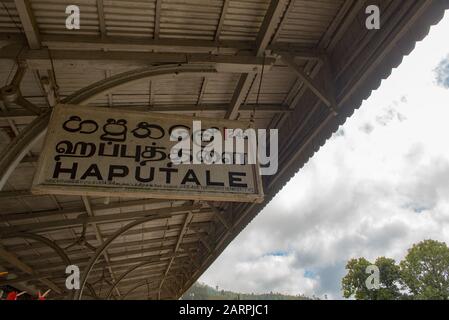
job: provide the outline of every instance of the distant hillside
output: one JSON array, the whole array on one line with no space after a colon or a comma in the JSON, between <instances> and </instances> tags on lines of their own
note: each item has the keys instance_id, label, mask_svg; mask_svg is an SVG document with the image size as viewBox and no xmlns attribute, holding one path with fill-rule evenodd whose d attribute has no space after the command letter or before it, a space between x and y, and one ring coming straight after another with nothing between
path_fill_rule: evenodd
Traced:
<instances>
[{"instance_id":1,"label":"distant hillside","mask_svg":"<svg viewBox=\"0 0 449 320\"><path fill-rule=\"evenodd\" d=\"M217 287L218 288L213 288L205 284L200 283L196 282L182 297L181 300L307 300L316 299L315 297L311 298L307 297L303 295L285 295L278 293L273 293L273 292L261 294L248 294L240 293L229 291L221 290Z\"/></svg>"}]
</instances>

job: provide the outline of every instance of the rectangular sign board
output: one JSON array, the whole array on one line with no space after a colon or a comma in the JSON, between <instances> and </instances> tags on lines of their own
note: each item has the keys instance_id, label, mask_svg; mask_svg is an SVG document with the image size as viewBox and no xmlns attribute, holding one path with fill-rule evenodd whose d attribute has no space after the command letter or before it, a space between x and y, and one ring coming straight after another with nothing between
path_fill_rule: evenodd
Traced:
<instances>
[{"instance_id":1,"label":"rectangular sign board","mask_svg":"<svg viewBox=\"0 0 449 320\"><path fill-rule=\"evenodd\" d=\"M37 194L88 195L172 199L253 202L260 202L264 199L258 164L201 164L188 163L174 164L170 155L172 148L179 141L170 141L170 135L174 128L185 128L191 135L193 131L193 121L201 121L201 130L212 128L218 129L225 138L225 129L238 128L245 130L248 126L248 122L193 117L118 109L70 105L58 105L53 110L33 184L32 193Z\"/></svg>"}]
</instances>

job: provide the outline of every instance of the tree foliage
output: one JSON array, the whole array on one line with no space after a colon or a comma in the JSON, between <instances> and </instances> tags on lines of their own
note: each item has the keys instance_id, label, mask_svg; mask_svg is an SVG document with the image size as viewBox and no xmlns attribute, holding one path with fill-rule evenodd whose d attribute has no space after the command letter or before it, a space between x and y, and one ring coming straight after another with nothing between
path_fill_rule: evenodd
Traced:
<instances>
[{"instance_id":1,"label":"tree foliage","mask_svg":"<svg viewBox=\"0 0 449 320\"><path fill-rule=\"evenodd\" d=\"M253 294L255 293L248 294L229 291L221 290L218 287L214 288L205 284L200 283L196 283L182 296L182 300L308 300L312 299L300 294L296 295L286 295L279 293L273 293L273 292L261 294Z\"/></svg>"},{"instance_id":2,"label":"tree foliage","mask_svg":"<svg viewBox=\"0 0 449 320\"><path fill-rule=\"evenodd\" d=\"M410 248L404 260L400 264L402 281L404 286L409 289L412 296L417 299L449 299L449 250L446 244L436 241L430 240L426 240Z\"/></svg>"},{"instance_id":3,"label":"tree foliage","mask_svg":"<svg viewBox=\"0 0 449 320\"><path fill-rule=\"evenodd\" d=\"M400 295L400 290L398 285L400 277L399 266L395 265L395 260L383 257L379 257L373 264L364 258L355 259L351 259L346 266L348 273L342 280L344 298L349 298L353 296L357 299L362 300L386 300L397 299ZM369 275L366 272L367 267L371 265L376 265L379 269L379 289L370 291L366 285L366 281Z\"/></svg>"},{"instance_id":4,"label":"tree foliage","mask_svg":"<svg viewBox=\"0 0 449 320\"><path fill-rule=\"evenodd\" d=\"M380 257L373 263L364 258L354 259L349 260L346 266L348 272L342 280L342 286L344 297L349 298L353 297L361 300L384 300L407 299L449 299L449 249L445 243L432 240L425 240L412 246L403 260L398 264L392 259ZM376 265L379 269L379 287L375 289L367 289L366 281L370 274L366 273L367 267L371 265Z\"/></svg>"}]
</instances>

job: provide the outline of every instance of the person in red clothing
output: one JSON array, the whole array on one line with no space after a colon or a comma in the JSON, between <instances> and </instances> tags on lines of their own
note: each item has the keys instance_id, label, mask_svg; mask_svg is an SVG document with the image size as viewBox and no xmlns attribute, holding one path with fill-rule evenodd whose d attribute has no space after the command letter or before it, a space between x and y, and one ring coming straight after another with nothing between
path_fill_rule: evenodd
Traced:
<instances>
[{"instance_id":1,"label":"person in red clothing","mask_svg":"<svg viewBox=\"0 0 449 320\"><path fill-rule=\"evenodd\" d=\"M48 295L51 290L50 288L49 290L48 290L43 294L41 294L40 290L38 293L38 300L46 300L47 295Z\"/></svg>"},{"instance_id":2,"label":"person in red clothing","mask_svg":"<svg viewBox=\"0 0 449 320\"><path fill-rule=\"evenodd\" d=\"M4 300L18 300L19 297L26 293L26 291L21 292L19 293L15 291L11 291L6 295L6 299ZM48 295L51 290L52 289L48 289L43 295L39 290L37 300L46 300L47 295ZM5 276L9 273L7 272L0 272L0 277ZM3 300L3 290L0 290L0 300Z\"/></svg>"},{"instance_id":3,"label":"person in red clothing","mask_svg":"<svg viewBox=\"0 0 449 320\"><path fill-rule=\"evenodd\" d=\"M18 293L15 291L13 291L8 293L5 300L18 300L18 298L22 295L26 293L27 292L22 292ZM48 295L51 290L47 290L43 295L39 290L37 300L46 300L47 295ZM1 300L1 295L0 298Z\"/></svg>"},{"instance_id":4,"label":"person in red clothing","mask_svg":"<svg viewBox=\"0 0 449 320\"><path fill-rule=\"evenodd\" d=\"M18 296L19 297L27 292L24 291L19 293L15 292L17 291L12 291L7 294L6 300L18 300Z\"/></svg>"}]
</instances>

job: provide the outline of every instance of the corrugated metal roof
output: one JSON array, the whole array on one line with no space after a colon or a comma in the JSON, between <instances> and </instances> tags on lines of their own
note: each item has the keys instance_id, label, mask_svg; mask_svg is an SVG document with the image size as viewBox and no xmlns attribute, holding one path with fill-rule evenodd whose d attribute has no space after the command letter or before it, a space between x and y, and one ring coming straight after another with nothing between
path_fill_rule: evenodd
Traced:
<instances>
[{"instance_id":1,"label":"corrugated metal roof","mask_svg":"<svg viewBox=\"0 0 449 320\"><path fill-rule=\"evenodd\" d=\"M47 237L62 248L73 262L83 267L92 255L91 248L99 246L98 232L105 239L132 220L147 214L148 210L162 210L163 215L130 230L115 240L99 260L88 280L94 292L85 291L85 296L95 296L101 284L110 285L125 271L150 257L156 260L138 270L118 285L116 295L123 294L143 279L151 279L152 298L176 298L192 284L229 243L345 120L377 86L427 32L430 25L438 22L447 3L438 0L426 2L411 0L405 4L399 0L378 0L383 10L383 29L369 33L364 27L364 1L348 0L284 1L278 6L268 0L222 1L182 0L137 1L89 0L78 1L82 18L80 30L66 30L65 25L65 8L71 1L30 0L31 9L42 44L48 45L50 49L36 49L41 55L37 62L55 62L54 69L28 69L20 86L24 97L41 108L49 108L43 82L55 80L58 97L62 99L88 86L133 70L123 58L108 60L93 60L79 66L76 57L63 61L52 61L52 55L57 49L68 55L72 49L88 51L93 55L115 51L140 52L176 52L185 54L187 64L192 52L215 53L205 59L253 57L261 39L268 39L268 48L261 48L266 59L274 59L273 65L265 65L262 80L260 69L248 78L249 88L246 92L239 87L242 71L222 69L216 72L167 74L141 80L100 94L88 103L95 106L130 108L223 118L238 94L243 99L236 115L242 119L254 118L256 128L278 127L280 136L280 168L278 174L264 179L266 201L261 205L214 203L214 207L224 211L218 214L209 204L186 201L170 201L91 197L87 198L98 222L87 224L83 235L83 219L88 210L80 196L33 195L29 192L42 142L36 143L13 172L0 194L0 232L31 232ZM16 70L14 61L29 54L22 25L13 1L6 1L0 7L0 82L2 86L10 82ZM64 288L64 263L50 248L32 239L15 237L0 239L1 245L59 288ZM331 117L328 108L311 92L301 78L278 57L287 51L294 56L317 55L313 58L296 58L296 63L321 88L326 84L320 57L326 50L333 68L336 93L340 104L338 117ZM0 147L5 153L11 140L25 130L35 117L15 103L0 103L3 111L0 121ZM0 260L0 265L20 277L31 278L25 285L43 288L42 277L31 276L10 263ZM187 209L194 205L192 220L188 223L185 235L181 236ZM155 61L144 68L156 68L162 63ZM130 297L142 297L144 292L137 290ZM181 249L173 254L174 247L179 240ZM225 222L236 226L228 231Z\"/></svg>"}]
</instances>

